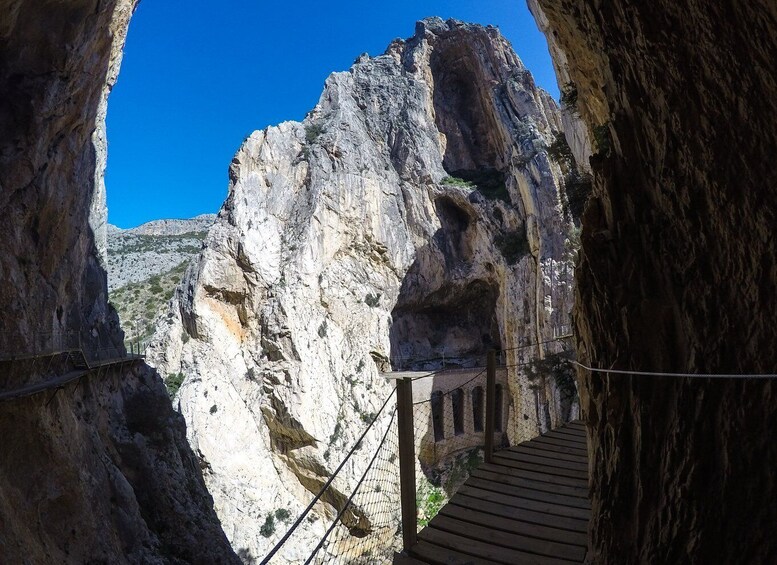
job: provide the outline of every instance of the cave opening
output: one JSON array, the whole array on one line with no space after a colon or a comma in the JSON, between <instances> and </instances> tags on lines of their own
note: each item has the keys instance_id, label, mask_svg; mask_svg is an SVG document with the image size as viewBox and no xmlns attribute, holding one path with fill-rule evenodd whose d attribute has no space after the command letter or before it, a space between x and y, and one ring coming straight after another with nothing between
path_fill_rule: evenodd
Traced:
<instances>
[{"instance_id":1,"label":"cave opening","mask_svg":"<svg viewBox=\"0 0 777 565\"><path fill-rule=\"evenodd\" d=\"M435 86L433 99L436 126L446 139L443 167L451 176L472 183L487 198L509 200L509 195L505 187L506 175L501 149L504 145L497 118L488 102L490 94L484 90L484 80L477 80L482 68L472 62L476 55L468 45L451 39L440 43L432 54L430 64Z\"/></svg>"}]
</instances>

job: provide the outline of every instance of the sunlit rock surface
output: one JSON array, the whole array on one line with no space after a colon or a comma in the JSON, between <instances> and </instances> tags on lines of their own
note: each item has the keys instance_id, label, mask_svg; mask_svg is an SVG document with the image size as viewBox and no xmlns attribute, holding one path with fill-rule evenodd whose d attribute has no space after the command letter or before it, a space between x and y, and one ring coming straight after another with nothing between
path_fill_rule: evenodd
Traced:
<instances>
[{"instance_id":1,"label":"sunlit rock surface","mask_svg":"<svg viewBox=\"0 0 777 565\"><path fill-rule=\"evenodd\" d=\"M392 389L377 373L387 369L424 368L419 360L442 356L452 365L472 363L490 347L510 348L547 339L569 322L572 272L567 237L572 215L561 188L574 167L562 158L550 158L548 151L562 126L562 117L552 97L535 87L534 80L496 29L430 18L418 24L413 38L393 41L383 56L360 56L349 71L331 74L319 102L303 123L288 122L253 133L236 154L230 168L230 192L200 256L177 292L174 317L159 331L151 362L165 374L185 377L175 401L187 421L190 444L201 457L207 483L231 543L242 556L262 557L288 526L280 523L271 534L260 531L267 515L283 508L295 517L325 481ZM529 417L520 434L538 432L537 411L558 422L559 407L543 403L538 409L536 394L512 374L510 419ZM301 532L281 553L282 560L302 559L327 527L333 514L329 505L317 509L326 518L303 522ZM347 496L376 446L370 439L335 480L336 491ZM388 410L378 424L387 425Z\"/></svg>"}]
</instances>

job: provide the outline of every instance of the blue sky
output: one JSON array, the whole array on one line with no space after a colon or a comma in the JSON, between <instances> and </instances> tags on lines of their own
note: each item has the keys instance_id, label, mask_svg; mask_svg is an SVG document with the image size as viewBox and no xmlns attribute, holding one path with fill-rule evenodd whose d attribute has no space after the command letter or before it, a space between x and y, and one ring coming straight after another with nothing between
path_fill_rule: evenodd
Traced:
<instances>
[{"instance_id":1,"label":"blue sky","mask_svg":"<svg viewBox=\"0 0 777 565\"><path fill-rule=\"evenodd\" d=\"M412 36L416 20L433 15L498 26L541 86L558 98L558 89L545 42L523 0L397 0L390 2L232 0L226 3L201 0L142 0L131 23L119 80L109 98L107 189L110 222L126 229L157 218L183 218L218 210L227 194L228 165L243 139L252 131L287 120L301 120L317 101L329 73L348 69L360 53L381 54L393 38Z\"/></svg>"}]
</instances>

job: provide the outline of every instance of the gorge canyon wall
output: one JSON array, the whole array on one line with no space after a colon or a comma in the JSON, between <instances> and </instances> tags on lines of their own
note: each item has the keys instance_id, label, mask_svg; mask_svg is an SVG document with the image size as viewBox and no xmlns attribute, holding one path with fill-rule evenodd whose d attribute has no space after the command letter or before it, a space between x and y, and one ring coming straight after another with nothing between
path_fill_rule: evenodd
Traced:
<instances>
[{"instance_id":1,"label":"gorge canyon wall","mask_svg":"<svg viewBox=\"0 0 777 565\"><path fill-rule=\"evenodd\" d=\"M52 350L79 344L89 356L106 347L114 356L124 352L116 313L108 306L104 271L106 215L102 178L106 148L104 123L106 99L118 71L127 25L136 3L128 0L51 2L0 1L0 213L4 219L0 228L0 377L4 392L74 370L66 357L53 354ZM142 362L99 371L63 388L0 403L0 432L3 438L0 462L0 560L4 563L197 563L237 563L220 526L195 458L187 444L183 419L172 410L158 375ZM9 357L37 356L10 362Z\"/></svg>"},{"instance_id":2,"label":"gorge canyon wall","mask_svg":"<svg viewBox=\"0 0 777 565\"><path fill-rule=\"evenodd\" d=\"M570 160L551 156L550 147L561 137L562 117L554 100L535 86L532 77L496 29L431 18L418 23L413 38L394 41L381 57L360 56L349 71L331 74L317 105L302 123L286 122L248 136L230 166L230 194L209 234L198 264L188 272L175 298L174 313L151 350L151 361L164 375L181 375L184 380L174 401L187 421L190 443L206 466L205 478L228 537L245 555L262 556L284 531L261 532L266 516L280 510L296 516L315 494L393 389L379 372L424 365L419 360L444 357L449 365L472 363L489 348L509 348L552 338L554 328L570 322L572 269L566 236L573 221L562 188L575 167ZM292 562L304 558L332 520L332 507L317 510L326 518L303 522L300 536L282 549L281 559ZM535 394L515 372L511 379L512 418L531 419L524 433L537 434ZM333 483L338 496L348 496L376 444L370 438ZM388 426L388 410L378 424Z\"/></svg>"},{"instance_id":3,"label":"gorge canyon wall","mask_svg":"<svg viewBox=\"0 0 777 565\"><path fill-rule=\"evenodd\" d=\"M549 40L561 86L568 94L593 143L593 196L583 218L582 260L578 270L576 318L579 357L594 367L687 373L774 373L777 255L773 237L777 200L772 157L777 146L777 102L774 63L777 52L777 6L772 2L589 2L573 0L530 0L530 5ZM592 469L592 561L607 563L767 563L777 559L777 541L772 533L777 514L774 468L777 463L775 385L772 380L653 378L583 373L581 394L588 422Z\"/></svg>"}]
</instances>

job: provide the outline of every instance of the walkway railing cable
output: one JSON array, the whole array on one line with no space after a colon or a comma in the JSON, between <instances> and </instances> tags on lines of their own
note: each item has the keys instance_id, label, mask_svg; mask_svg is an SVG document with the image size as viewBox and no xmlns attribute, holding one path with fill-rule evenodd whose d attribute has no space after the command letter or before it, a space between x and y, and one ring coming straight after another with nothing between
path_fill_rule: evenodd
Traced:
<instances>
[{"instance_id":1,"label":"walkway railing cable","mask_svg":"<svg viewBox=\"0 0 777 565\"><path fill-rule=\"evenodd\" d=\"M601 373L610 373L637 376L666 377L697 378L757 379L773 379L777 378L777 374L772 373L760 374L713 373L683 373L665 372L643 371L612 369L606 369L590 367L576 361L570 361L575 365L581 368L592 372Z\"/></svg>"},{"instance_id":2,"label":"walkway railing cable","mask_svg":"<svg viewBox=\"0 0 777 565\"><path fill-rule=\"evenodd\" d=\"M302 522L315 505L329 488L342 469L351 457L359 448L362 442L370 430L376 422L388 404L394 396L394 390L392 390L377 413L364 430L360 436L338 466L311 501L283 536L261 562L261 565L267 564L283 546ZM387 429L391 429L390 425Z\"/></svg>"}]
</instances>

